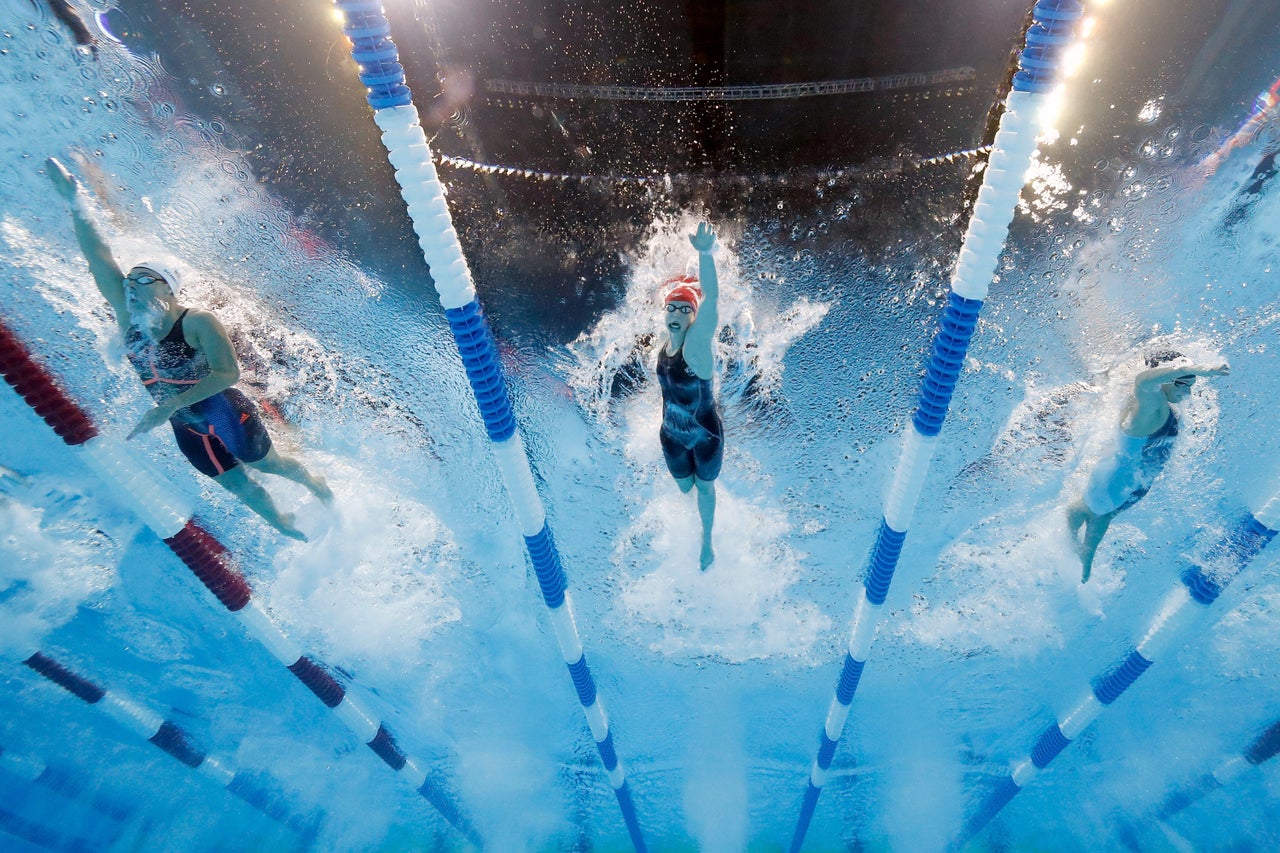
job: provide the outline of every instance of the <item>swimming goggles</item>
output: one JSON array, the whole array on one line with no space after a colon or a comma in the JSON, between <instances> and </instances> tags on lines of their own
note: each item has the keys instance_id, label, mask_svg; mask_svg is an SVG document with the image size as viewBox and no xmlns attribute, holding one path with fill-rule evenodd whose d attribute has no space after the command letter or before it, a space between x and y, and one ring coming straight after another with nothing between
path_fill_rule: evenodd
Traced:
<instances>
[{"instance_id":1,"label":"swimming goggles","mask_svg":"<svg viewBox=\"0 0 1280 853\"><path fill-rule=\"evenodd\" d=\"M693 306L687 305L677 305L673 303L668 303L666 306L666 310L669 314L678 311L683 314L688 314L693 313L697 310Z\"/></svg>"},{"instance_id":2,"label":"swimming goggles","mask_svg":"<svg viewBox=\"0 0 1280 853\"><path fill-rule=\"evenodd\" d=\"M143 274L126 276L125 280L143 286L147 286L159 282L167 285L168 283L165 279L146 273L141 273Z\"/></svg>"},{"instance_id":3,"label":"swimming goggles","mask_svg":"<svg viewBox=\"0 0 1280 853\"><path fill-rule=\"evenodd\" d=\"M1172 384L1178 387L1184 388L1188 388L1192 387L1195 381L1195 377L1191 376L1184 376L1173 380Z\"/></svg>"}]
</instances>

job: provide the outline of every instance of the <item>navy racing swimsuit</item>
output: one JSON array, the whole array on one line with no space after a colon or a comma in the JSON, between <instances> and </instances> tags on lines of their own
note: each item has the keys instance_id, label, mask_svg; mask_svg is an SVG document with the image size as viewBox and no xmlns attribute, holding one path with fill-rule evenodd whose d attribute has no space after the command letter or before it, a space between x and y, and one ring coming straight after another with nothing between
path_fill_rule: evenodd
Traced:
<instances>
[{"instance_id":1,"label":"navy racing swimsuit","mask_svg":"<svg viewBox=\"0 0 1280 853\"><path fill-rule=\"evenodd\" d=\"M261 460L271 450L271 440L252 402L238 389L228 388L203 400L177 410L169 421L180 449L195 468L210 477L216 477L236 467L239 461L254 462ZM183 330L183 320L188 312L184 310L163 340L154 341L132 326L126 337L127 357L153 398L163 404L210 375L211 369L205 356L186 342Z\"/></svg>"},{"instance_id":2,"label":"navy racing swimsuit","mask_svg":"<svg viewBox=\"0 0 1280 853\"><path fill-rule=\"evenodd\" d=\"M711 380L700 378L690 369L681 350L673 355L668 354L664 345L658 356L657 373L663 401L663 420L659 435L668 469L677 480L693 476L708 482L716 479L720 471L723 453L722 425L715 406Z\"/></svg>"}]
</instances>

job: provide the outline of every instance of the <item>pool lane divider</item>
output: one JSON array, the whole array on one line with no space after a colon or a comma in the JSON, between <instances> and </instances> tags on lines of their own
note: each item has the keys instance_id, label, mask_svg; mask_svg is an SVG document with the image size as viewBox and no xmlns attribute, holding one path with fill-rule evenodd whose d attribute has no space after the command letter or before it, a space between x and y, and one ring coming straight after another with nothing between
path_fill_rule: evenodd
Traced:
<instances>
[{"instance_id":1,"label":"pool lane divider","mask_svg":"<svg viewBox=\"0 0 1280 853\"><path fill-rule=\"evenodd\" d=\"M1239 573L1266 547L1280 529L1280 493L1275 494L1256 515L1247 513L1230 524L1225 533L1206 550L1203 558L1186 564L1180 574L1180 579L1166 595L1138 644L1092 681L1080 700L1064 715L1044 730L1027 756L1011 764L1010 773L1000 781L968 819L951 849L958 849L980 832L1020 791L1126 691L1158 659L1178 641ZM1280 745L1274 735L1255 751L1256 763L1270 757Z\"/></svg>"},{"instance_id":2,"label":"pool lane divider","mask_svg":"<svg viewBox=\"0 0 1280 853\"><path fill-rule=\"evenodd\" d=\"M129 698L103 688L72 671L43 652L36 652L24 661L26 666L91 706L95 707L142 739L149 742L178 761L221 786L259 811L305 838L313 838L318 829L318 822L305 820L295 814L251 774L237 770L229 759L209 754L199 747L193 737L179 725Z\"/></svg>"},{"instance_id":3,"label":"pool lane divider","mask_svg":"<svg viewBox=\"0 0 1280 853\"><path fill-rule=\"evenodd\" d=\"M635 850L646 850L623 763L617 753L608 715L587 662L572 607L566 575L533 476L512 408L491 332L484 317L432 157L391 34L380 0L335 0L344 20L343 28L385 146L422 251L454 337L525 543L559 647Z\"/></svg>"},{"instance_id":4,"label":"pool lane divider","mask_svg":"<svg viewBox=\"0 0 1280 853\"><path fill-rule=\"evenodd\" d=\"M134 812L133 806L125 800L99 792L90 792L79 770L69 766L57 764L51 765L30 754L18 754L0 745L0 769L20 779L39 785L55 792L69 801L85 800L87 807L116 823L122 823L130 818Z\"/></svg>"},{"instance_id":5,"label":"pool lane divider","mask_svg":"<svg viewBox=\"0 0 1280 853\"><path fill-rule=\"evenodd\" d=\"M987 166L950 283L950 296L941 318L915 412L894 471L854 614L846 651L809 776L789 852L797 853L802 847L869 655L875 632L937 446L938 438L1024 185L1037 147L1044 107L1083 6L1076 0L1041 0L1034 7L1033 18L993 144Z\"/></svg>"},{"instance_id":6,"label":"pool lane divider","mask_svg":"<svg viewBox=\"0 0 1280 853\"><path fill-rule=\"evenodd\" d=\"M54 828L47 823L37 823L9 810L9 803L0 803L0 849L10 849L4 842L4 834L19 839L36 849L45 850L68 851L72 853L95 853L108 848L100 838L91 839L72 835Z\"/></svg>"},{"instance_id":7,"label":"pool lane divider","mask_svg":"<svg viewBox=\"0 0 1280 853\"><path fill-rule=\"evenodd\" d=\"M1257 736L1242 753L1232 756L1210 772L1168 794L1156 811L1156 817L1163 822L1194 804L1207 795L1230 784L1240 777L1250 768L1261 764L1273 758L1280 750L1280 720L1276 720Z\"/></svg>"},{"instance_id":8,"label":"pool lane divider","mask_svg":"<svg viewBox=\"0 0 1280 853\"><path fill-rule=\"evenodd\" d=\"M421 763L404 753L389 730L363 702L351 694L269 620L269 616L252 597L251 589L227 548L199 524L175 497L178 492L120 440L100 435L90 416L61 388L50 373L31 356L24 343L0 319L0 374L65 443L77 450L81 461L94 472L121 507L133 511L179 558L226 609L237 617L249 635L255 638L391 768L399 773L453 826L477 847L483 846L478 835L441 784L429 776Z\"/></svg>"}]
</instances>

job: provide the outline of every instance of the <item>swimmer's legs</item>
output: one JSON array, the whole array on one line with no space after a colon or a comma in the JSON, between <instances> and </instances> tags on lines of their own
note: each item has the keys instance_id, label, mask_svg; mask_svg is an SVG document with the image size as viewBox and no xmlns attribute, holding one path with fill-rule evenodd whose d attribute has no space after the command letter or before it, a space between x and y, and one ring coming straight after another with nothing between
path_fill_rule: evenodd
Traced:
<instances>
[{"instance_id":1,"label":"swimmer's legs","mask_svg":"<svg viewBox=\"0 0 1280 853\"><path fill-rule=\"evenodd\" d=\"M262 459L251 463L244 463L262 472L273 474L303 485L325 504L331 503L334 496L323 478L312 474L296 459L279 454L273 446Z\"/></svg>"},{"instance_id":2,"label":"swimmer's legs","mask_svg":"<svg viewBox=\"0 0 1280 853\"><path fill-rule=\"evenodd\" d=\"M682 493L688 493L697 485L697 504L702 527L702 543L700 555L700 566L704 571L711 565L715 557L711 542L716 502L715 481L704 481L692 475L684 478L674 478Z\"/></svg>"},{"instance_id":3,"label":"swimmer's legs","mask_svg":"<svg viewBox=\"0 0 1280 853\"><path fill-rule=\"evenodd\" d=\"M698 490L697 503L702 525L702 545L700 557L700 568L705 571L715 559L714 552L712 548L712 528L714 520L716 501L715 481L704 481L695 477L694 479Z\"/></svg>"},{"instance_id":4,"label":"swimmer's legs","mask_svg":"<svg viewBox=\"0 0 1280 853\"><path fill-rule=\"evenodd\" d=\"M214 478L214 481L233 494L247 506L284 535L305 542L307 537L296 527L294 517L291 513L281 513L268 492L260 485L249 478L242 466L237 466Z\"/></svg>"},{"instance_id":5,"label":"swimmer's legs","mask_svg":"<svg viewBox=\"0 0 1280 853\"><path fill-rule=\"evenodd\" d=\"M1068 530L1074 547L1082 565L1082 584L1089 580L1096 552L1109 527L1110 523L1117 513L1113 512L1099 516L1092 511L1081 501L1077 501L1067 509L1067 518ZM1084 528L1082 537L1080 532Z\"/></svg>"}]
</instances>

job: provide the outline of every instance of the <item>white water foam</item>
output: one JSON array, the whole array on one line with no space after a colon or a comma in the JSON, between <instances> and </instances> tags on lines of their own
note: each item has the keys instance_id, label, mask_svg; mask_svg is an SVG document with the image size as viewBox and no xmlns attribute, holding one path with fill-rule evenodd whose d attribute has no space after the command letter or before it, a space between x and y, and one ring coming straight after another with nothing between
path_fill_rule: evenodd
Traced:
<instances>
[{"instance_id":1,"label":"white water foam","mask_svg":"<svg viewBox=\"0 0 1280 853\"><path fill-rule=\"evenodd\" d=\"M78 608L115 585L123 539L136 531L136 526L108 532L101 512L82 491L55 476L38 475L24 476L0 467L0 615L0 651L21 659L40 649L43 641L52 631L74 617Z\"/></svg>"},{"instance_id":2,"label":"white water foam","mask_svg":"<svg viewBox=\"0 0 1280 853\"><path fill-rule=\"evenodd\" d=\"M333 508L310 507L313 512L326 516L329 527L316 540L280 550L275 560L276 575L266 595L271 607L305 636L317 638L320 646L341 661L358 662L362 671L400 672L429 660L429 642L448 626L461 620L461 609L452 589L463 559L450 533L426 507L395 489L393 485L372 480L355 466L336 457L326 457L323 465L336 498Z\"/></svg>"}]
</instances>

